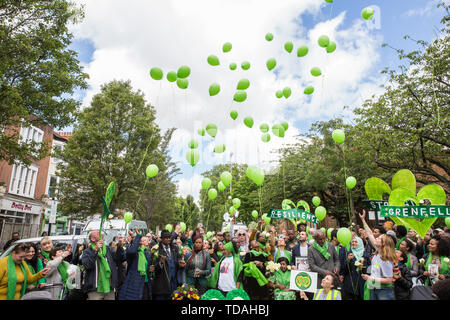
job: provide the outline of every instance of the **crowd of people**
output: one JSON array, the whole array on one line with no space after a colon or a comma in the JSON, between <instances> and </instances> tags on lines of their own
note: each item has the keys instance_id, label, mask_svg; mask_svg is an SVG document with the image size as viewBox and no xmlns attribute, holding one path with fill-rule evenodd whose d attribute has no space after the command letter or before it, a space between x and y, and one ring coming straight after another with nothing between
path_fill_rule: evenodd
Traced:
<instances>
[{"instance_id":1,"label":"crowd of people","mask_svg":"<svg viewBox=\"0 0 450 320\"><path fill-rule=\"evenodd\" d=\"M49 237L43 237L40 245L22 243L16 246L10 255L0 260L0 300L19 300L27 293L44 289L50 292L53 299L124 300L170 300L178 286L185 284L194 287L200 297L210 289L216 289L225 296L229 291L243 289L252 300L409 300L413 287L418 285L432 288L433 298L441 300L450 300L450 228L430 230L422 240L413 230L389 221L372 229L367 225L364 212L359 215L364 225L353 228L351 242L344 246L339 242L336 229L329 233L319 229L309 228L306 223L300 223L294 228L268 225L262 220L248 230L239 229L233 234L229 232L215 232L209 237L200 223L195 230L182 231L179 224L172 233L165 229L157 236L150 234L141 234L139 230L129 231L126 237L117 235L111 243L105 243L98 230L89 233L89 244L78 248L54 246ZM317 289L314 293L290 289L291 270L317 272ZM78 266L81 271L81 289L67 290L67 279L73 275L72 265Z\"/></svg>"}]
</instances>

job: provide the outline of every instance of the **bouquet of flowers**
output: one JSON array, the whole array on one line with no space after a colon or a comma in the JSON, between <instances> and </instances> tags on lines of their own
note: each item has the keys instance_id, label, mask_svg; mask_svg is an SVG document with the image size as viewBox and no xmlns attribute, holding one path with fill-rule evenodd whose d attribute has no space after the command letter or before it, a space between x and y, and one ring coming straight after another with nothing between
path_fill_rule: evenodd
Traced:
<instances>
[{"instance_id":1,"label":"bouquet of flowers","mask_svg":"<svg viewBox=\"0 0 450 320\"><path fill-rule=\"evenodd\" d=\"M181 286L178 287L172 294L172 300L199 300L200 298L199 294L197 289L191 285L189 285L185 283Z\"/></svg>"},{"instance_id":2,"label":"bouquet of flowers","mask_svg":"<svg viewBox=\"0 0 450 320\"><path fill-rule=\"evenodd\" d=\"M270 262L267 262L266 266L266 270L270 272L270 273L274 273L280 269L280 265L279 263L275 263L272 261L268 261Z\"/></svg>"},{"instance_id":3,"label":"bouquet of flowers","mask_svg":"<svg viewBox=\"0 0 450 320\"><path fill-rule=\"evenodd\" d=\"M360 260L359 261L355 261L355 263L354 264L357 269L358 272L361 272L364 267L364 258L360 258Z\"/></svg>"}]
</instances>

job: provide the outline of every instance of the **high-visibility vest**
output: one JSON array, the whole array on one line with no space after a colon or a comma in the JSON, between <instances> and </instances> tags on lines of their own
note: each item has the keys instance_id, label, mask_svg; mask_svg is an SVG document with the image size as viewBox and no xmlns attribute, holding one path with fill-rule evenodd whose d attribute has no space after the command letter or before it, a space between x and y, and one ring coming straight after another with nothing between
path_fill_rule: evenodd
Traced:
<instances>
[{"instance_id":1,"label":"high-visibility vest","mask_svg":"<svg viewBox=\"0 0 450 320\"><path fill-rule=\"evenodd\" d=\"M329 291L326 297L326 300L336 300L338 293L340 293L339 290L337 290L333 289ZM315 294L313 300L319 300L319 298L321 295L323 291L323 289L319 289Z\"/></svg>"}]
</instances>

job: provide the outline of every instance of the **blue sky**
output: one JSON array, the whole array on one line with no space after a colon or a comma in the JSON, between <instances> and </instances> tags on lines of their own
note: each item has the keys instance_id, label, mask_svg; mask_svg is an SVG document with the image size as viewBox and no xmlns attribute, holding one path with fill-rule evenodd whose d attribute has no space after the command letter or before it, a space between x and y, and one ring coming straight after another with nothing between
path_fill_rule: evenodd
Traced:
<instances>
[{"instance_id":1,"label":"blue sky","mask_svg":"<svg viewBox=\"0 0 450 320\"><path fill-rule=\"evenodd\" d=\"M345 49L356 56L365 55L360 64L348 60L348 71L361 65L362 71L353 70L357 83L345 87L346 95L337 97L340 91L333 91L332 87L325 93L337 98L337 104L349 104L352 108L370 96L383 81L379 71L386 67L395 67L399 62L396 54L390 47L382 48L381 43L411 51L416 47L411 40L404 40L402 36L409 34L412 38L433 41L439 28L443 10L434 8L436 1L414 0L335 0L333 4L323 5L322 1L306 0L311 7L303 7L294 1L283 2L285 11L279 8L282 2L268 1L260 6L270 4L275 7L253 13L252 17L236 15L235 25L244 26L246 30L234 30L231 24L220 24L222 17L213 17L214 13L221 10L233 12L257 8L254 1L243 2L235 1L221 1L202 2L210 5L204 15L193 5L188 7L188 2L166 1L151 1L144 4L138 1L124 3L100 1L93 3L86 2L86 19L76 32L71 48L79 53L79 58L91 76L90 89L79 93L86 106L93 94L98 92L100 84L111 77L127 77L139 84L136 88L142 90L151 97L158 96L158 115L162 118L161 127L176 126L182 127L180 140L182 144L194 137L192 125L185 123L201 118L203 125L213 120L216 112L212 109L207 115L203 108L209 108L216 103L194 94L183 108L190 110L201 104L199 113L189 118L181 112L180 117L171 123L167 119L173 111L165 95L171 95L146 79L144 83L139 68L149 70L150 65L182 64L200 48L205 48L204 56L211 52L214 44L208 38L213 30L218 36L217 42L222 43L224 38L233 41L233 49L246 44L251 45L244 36L254 35L263 38L265 32L272 32L281 38L302 41L335 23L334 33L345 40ZM287 117L290 121L292 137L297 133L306 133L313 122L342 115L342 105L327 108L333 101L325 98L303 97L286 102L277 109L275 104L263 112L260 101L248 110L256 118L259 112L266 113L269 120ZM211 168L212 164L198 164L194 171L180 156L180 167L184 174L178 178L184 181L182 194L196 192L199 187L199 174ZM296 79L304 79L305 73L289 71L298 67L283 57L286 67L281 73L261 84L276 83L281 86ZM361 19L361 10L369 5L380 9L376 23L370 27ZM196 19L200 20L198 28L200 35L189 35L189 28L196 25ZM228 134L236 134L232 124L223 122L220 127L229 130ZM347 73L345 67L335 78L345 80ZM181 105L184 98L173 95L174 105ZM172 56L173 48L178 49L187 57ZM192 39L192 48L183 47L184 39ZM204 150L208 148L211 138L200 145ZM114 17L115 13L124 21L122 26ZM164 38L163 33L174 35L174 39ZM318 96L324 87L322 81L322 88L316 86ZM328 64L335 57L330 55L326 57ZM299 14L294 16L289 10L298 10ZM137 65L140 58L148 64ZM110 74L111 67L116 68L118 72ZM299 111L299 103L308 107ZM343 50L344 40L336 51ZM371 51L363 50L366 42ZM229 108L224 106L223 112L228 114ZM150 19L157 20L152 28ZM284 54L273 49L272 54ZM259 78L255 76L252 83L258 82ZM244 136L249 136L248 131L242 131ZM148 18L141 12L149 12ZM133 67L139 70L132 74ZM255 48L261 45L255 41ZM108 66L114 58L114 65ZM319 11L317 3L322 5ZM253 25L260 25L259 30ZM136 37L136 32L143 32ZM160 31L161 39L157 39ZM235 141L228 137L228 141Z\"/></svg>"}]
</instances>

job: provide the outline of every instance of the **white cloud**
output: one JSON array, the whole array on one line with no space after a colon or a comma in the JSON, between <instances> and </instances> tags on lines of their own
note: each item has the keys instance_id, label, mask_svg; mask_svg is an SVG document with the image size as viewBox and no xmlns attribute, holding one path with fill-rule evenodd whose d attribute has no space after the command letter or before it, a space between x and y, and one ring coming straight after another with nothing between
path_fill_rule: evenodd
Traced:
<instances>
[{"instance_id":1,"label":"white cloud","mask_svg":"<svg viewBox=\"0 0 450 320\"><path fill-rule=\"evenodd\" d=\"M270 167L270 161L276 160L275 150L293 141L298 132L293 123L305 119L321 119L333 117L341 113L344 105L354 107L379 90L380 79L368 76L379 58L378 50L382 39L371 32L361 19L353 21L347 29L342 28L347 13L343 12L332 19L317 24L310 29L301 24L301 14L318 15L326 2L313 0L285 0L276 3L270 0L228 1L201 0L195 1L142 1L84 0L86 17L83 23L74 28L76 37L89 38L96 48L91 62L85 70L90 76L90 87L84 100L84 105L89 105L93 95L99 92L101 85L114 79L131 79L133 87L145 93L147 101L156 106L158 123L162 128L177 127L172 144L173 158L184 164L188 141L194 137L200 142L201 166L222 163L232 161ZM190 65L189 89L183 90L166 80L154 82L149 75L150 67L157 66L162 68L165 76L171 70L176 71L180 65ZM197 135L197 128L212 122L218 126L219 132L215 140L226 145L227 151L221 156L205 150L212 139ZM272 125L281 121L289 121L290 127L283 140L271 134L270 143L262 143L259 125L264 122ZM245 103L237 103L232 100L236 85L240 78L248 78L251 83ZM317 45L317 38L324 33L337 43L337 50L330 55ZM191 184L201 181L196 170L191 182L183 178L179 181L180 193L186 193ZM293 90L290 99L277 99L274 92L287 86ZM208 93L209 84L217 81L221 86L221 93L211 98ZM210 67L205 60L211 54L217 55L222 63L217 67ZM310 50L306 57L298 58L296 54L297 46L307 44ZM266 70L266 60L273 57L277 60L276 74ZM255 124L252 130L244 126L242 121L245 116L253 116ZM314 65L322 69L323 77L313 78L309 72ZM294 51L289 55L282 47L287 40L294 42ZM222 53L222 44L228 41L234 45L230 53ZM307 85L315 86L315 93L309 97L302 93ZM252 64L249 71L240 70L240 63L246 60ZM235 122L228 115L233 108L240 113ZM267 32L274 33L274 40L268 43L264 37ZM236 62L239 70L229 71L229 62Z\"/></svg>"},{"instance_id":2,"label":"white cloud","mask_svg":"<svg viewBox=\"0 0 450 320\"><path fill-rule=\"evenodd\" d=\"M178 180L177 184L178 194L183 197L186 198L187 195L192 195L197 203L199 202L199 186L201 186L201 182L203 178L203 177L198 174L196 174L191 177L187 179L188 178L182 178Z\"/></svg>"}]
</instances>

